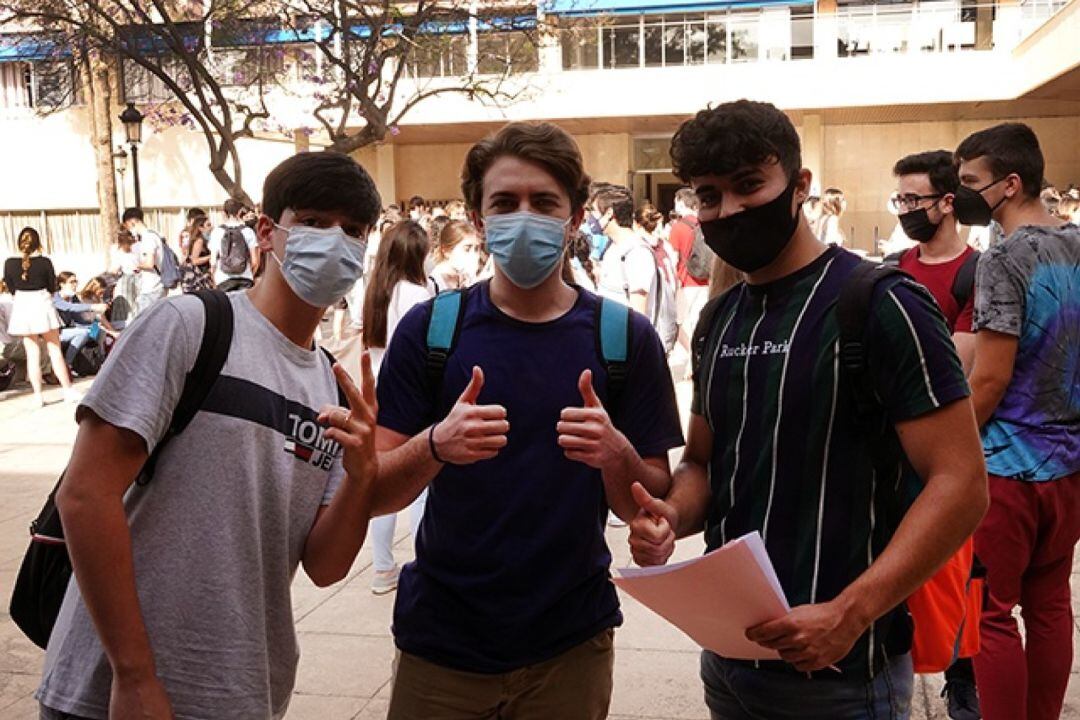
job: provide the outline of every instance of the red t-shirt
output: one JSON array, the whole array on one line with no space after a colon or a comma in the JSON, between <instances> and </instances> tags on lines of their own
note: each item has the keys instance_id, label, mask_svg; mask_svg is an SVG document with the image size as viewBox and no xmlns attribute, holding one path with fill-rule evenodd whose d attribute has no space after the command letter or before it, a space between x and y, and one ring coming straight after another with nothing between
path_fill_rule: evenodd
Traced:
<instances>
[{"instance_id":1,"label":"red t-shirt","mask_svg":"<svg viewBox=\"0 0 1080 720\"><path fill-rule=\"evenodd\" d=\"M693 245L697 227L699 223L697 218L693 216L687 216L672 223L669 238L669 242L678 254L677 273L681 287L700 287L709 285L709 281L697 279L690 275L686 267Z\"/></svg>"},{"instance_id":2,"label":"red t-shirt","mask_svg":"<svg viewBox=\"0 0 1080 720\"><path fill-rule=\"evenodd\" d=\"M951 332L972 332L974 293L970 295L965 306L960 308L952 292L954 280L961 267L974 250L969 246L956 259L940 264L926 264L919 259L920 247L916 246L905 252L900 258L899 267L928 289L937 302L943 313Z\"/></svg>"}]
</instances>

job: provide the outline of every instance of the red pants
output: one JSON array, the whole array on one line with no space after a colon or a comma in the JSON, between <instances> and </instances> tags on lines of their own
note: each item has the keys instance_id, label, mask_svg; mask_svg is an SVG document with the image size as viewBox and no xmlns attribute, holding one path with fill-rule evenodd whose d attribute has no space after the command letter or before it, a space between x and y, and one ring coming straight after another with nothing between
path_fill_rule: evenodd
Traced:
<instances>
[{"instance_id":1,"label":"red pants","mask_svg":"<svg viewBox=\"0 0 1080 720\"><path fill-rule=\"evenodd\" d=\"M1068 683L1073 654L1070 579L1075 545L1080 537L1080 473L1052 481L1039 483L989 476L991 507L975 534L975 553L986 566L989 596L981 618L981 652L973 659L984 720L1059 720ZM1015 605L1021 607L1026 639L1022 639L1012 612Z\"/></svg>"}]
</instances>

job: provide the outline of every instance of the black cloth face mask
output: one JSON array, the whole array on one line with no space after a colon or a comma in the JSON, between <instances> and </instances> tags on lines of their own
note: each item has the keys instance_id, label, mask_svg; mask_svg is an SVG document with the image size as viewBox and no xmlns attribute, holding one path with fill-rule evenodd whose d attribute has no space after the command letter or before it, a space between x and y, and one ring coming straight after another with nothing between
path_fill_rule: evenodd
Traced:
<instances>
[{"instance_id":1,"label":"black cloth face mask","mask_svg":"<svg viewBox=\"0 0 1080 720\"><path fill-rule=\"evenodd\" d=\"M738 270L748 273L757 271L773 262L788 245L796 230L801 210L795 209L793 214L792 204L797 180L793 178L786 189L776 198L760 206L752 207L726 217L699 222L706 244L724 261Z\"/></svg>"},{"instance_id":2,"label":"black cloth face mask","mask_svg":"<svg viewBox=\"0 0 1080 720\"><path fill-rule=\"evenodd\" d=\"M928 210L923 207L898 216L900 223L905 234L911 239L921 243L926 243L933 239L941 223L934 223L929 219Z\"/></svg>"},{"instance_id":3,"label":"black cloth face mask","mask_svg":"<svg viewBox=\"0 0 1080 720\"><path fill-rule=\"evenodd\" d=\"M973 189L962 185L957 188L953 204L956 217L961 224L971 226L988 226L992 219L992 212L998 208L1007 198L1003 196L992 208L983 195L984 191L1005 180L1007 176L994 181L978 190Z\"/></svg>"}]
</instances>

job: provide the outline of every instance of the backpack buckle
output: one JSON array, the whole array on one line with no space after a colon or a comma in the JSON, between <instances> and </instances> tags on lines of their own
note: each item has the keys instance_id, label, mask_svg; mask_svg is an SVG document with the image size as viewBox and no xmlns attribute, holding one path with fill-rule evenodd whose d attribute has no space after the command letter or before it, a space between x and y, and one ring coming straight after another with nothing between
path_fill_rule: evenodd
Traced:
<instances>
[{"instance_id":1,"label":"backpack buckle","mask_svg":"<svg viewBox=\"0 0 1080 720\"><path fill-rule=\"evenodd\" d=\"M840 361L844 368L850 371L860 372L864 369L865 359L865 349L863 343L857 340L850 340L842 343L840 350Z\"/></svg>"}]
</instances>

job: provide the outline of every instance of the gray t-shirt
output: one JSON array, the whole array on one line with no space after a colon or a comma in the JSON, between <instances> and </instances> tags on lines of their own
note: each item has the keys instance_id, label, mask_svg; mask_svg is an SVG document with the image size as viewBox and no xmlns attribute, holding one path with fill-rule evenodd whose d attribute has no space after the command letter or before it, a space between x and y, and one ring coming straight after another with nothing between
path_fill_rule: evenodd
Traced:
<instances>
[{"instance_id":1,"label":"gray t-shirt","mask_svg":"<svg viewBox=\"0 0 1080 720\"><path fill-rule=\"evenodd\" d=\"M292 343L253 307L245 292L230 295L235 315L233 344L222 373L190 427L163 449L154 478L147 486L133 485L125 497L139 600L160 676L179 719L278 718L285 713L294 683L299 652L294 629L290 588L318 508L330 501L343 476L339 445L325 441L315 418L322 405L339 403L330 363L320 350L306 350ZM109 423L134 431L152 448L166 429L186 375L194 363L205 322L199 299L185 296L158 302L125 331L79 411L89 409ZM52 635L38 698L46 706L87 718L107 718L111 670L75 582L71 584Z\"/></svg>"}]
</instances>

